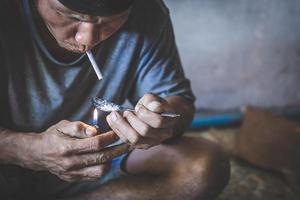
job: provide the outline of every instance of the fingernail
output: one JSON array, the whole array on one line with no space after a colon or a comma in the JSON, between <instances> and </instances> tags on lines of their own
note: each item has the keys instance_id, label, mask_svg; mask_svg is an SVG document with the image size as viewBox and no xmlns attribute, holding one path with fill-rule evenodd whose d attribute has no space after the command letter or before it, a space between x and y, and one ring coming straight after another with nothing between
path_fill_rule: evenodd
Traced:
<instances>
[{"instance_id":1,"label":"fingernail","mask_svg":"<svg viewBox=\"0 0 300 200\"><path fill-rule=\"evenodd\" d=\"M155 112L161 105L161 103L157 101L154 101L150 103L147 105L147 107L150 111Z\"/></svg>"},{"instance_id":2,"label":"fingernail","mask_svg":"<svg viewBox=\"0 0 300 200\"><path fill-rule=\"evenodd\" d=\"M94 136L95 134L95 128L89 127L87 127L85 131L86 135L89 136Z\"/></svg>"},{"instance_id":3,"label":"fingernail","mask_svg":"<svg viewBox=\"0 0 300 200\"><path fill-rule=\"evenodd\" d=\"M118 118L117 113L116 112L112 112L109 116L110 120L113 122L115 122Z\"/></svg>"},{"instance_id":4,"label":"fingernail","mask_svg":"<svg viewBox=\"0 0 300 200\"><path fill-rule=\"evenodd\" d=\"M140 110L141 106L141 104L140 106L139 104L135 106L135 112L138 112Z\"/></svg>"}]
</instances>

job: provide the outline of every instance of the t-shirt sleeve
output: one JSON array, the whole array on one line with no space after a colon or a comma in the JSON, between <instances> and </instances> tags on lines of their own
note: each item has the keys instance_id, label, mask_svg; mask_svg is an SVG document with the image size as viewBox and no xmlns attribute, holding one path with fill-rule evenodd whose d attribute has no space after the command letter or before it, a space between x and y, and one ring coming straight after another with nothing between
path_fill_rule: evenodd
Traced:
<instances>
[{"instance_id":1,"label":"t-shirt sleeve","mask_svg":"<svg viewBox=\"0 0 300 200\"><path fill-rule=\"evenodd\" d=\"M9 113L5 112L5 108L7 108L7 101L6 85L7 87L6 81L7 77L6 72L6 67L4 63L4 58L2 41L3 37L2 39L1 30L0 32L0 127L3 127L5 123L5 122L8 118L8 114Z\"/></svg>"},{"instance_id":2,"label":"t-shirt sleeve","mask_svg":"<svg viewBox=\"0 0 300 200\"><path fill-rule=\"evenodd\" d=\"M136 79L133 87L131 91L129 101L134 104L146 93L153 93L158 95L162 97L175 96L180 96L186 99L191 101L195 101L195 97L192 91L191 87L190 82L185 76L180 59L175 41L173 27L170 19L168 18L165 23L162 30L154 37L150 40L145 39L144 46L140 57L138 63L136 74Z\"/></svg>"}]
</instances>

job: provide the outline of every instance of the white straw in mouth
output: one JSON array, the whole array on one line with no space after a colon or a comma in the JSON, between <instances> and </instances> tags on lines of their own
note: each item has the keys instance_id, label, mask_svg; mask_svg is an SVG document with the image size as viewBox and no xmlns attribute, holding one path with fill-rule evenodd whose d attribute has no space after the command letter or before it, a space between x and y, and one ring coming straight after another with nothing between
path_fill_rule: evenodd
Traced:
<instances>
[{"instance_id":1,"label":"white straw in mouth","mask_svg":"<svg viewBox=\"0 0 300 200\"><path fill-rule=\"evenodd\" d=\"M98 65L97 64L93 55L91 51L87 51L86 53L89 59L96 74L99 80L100 80L104 77L103 76L100 70Z\"/></svg>"}]
</instances>

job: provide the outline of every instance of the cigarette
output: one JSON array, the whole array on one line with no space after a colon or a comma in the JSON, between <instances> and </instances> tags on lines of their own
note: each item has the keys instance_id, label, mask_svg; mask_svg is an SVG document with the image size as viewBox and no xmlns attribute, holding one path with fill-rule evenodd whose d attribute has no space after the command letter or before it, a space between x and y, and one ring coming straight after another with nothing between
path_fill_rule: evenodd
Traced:
<instances>
[{"instance_id":1,"label":"cigarette","mask_svg":"<svg viewBox=\"0 0 300 200\"><path fill-rule=\"evenodd\" d=\"M98 64L97 64L93 55L91 51L87 51L86 53L89 59L96 74L99 80L100 80L104 77L103 76L99 68Z\"/></svg>"}]
</instances>

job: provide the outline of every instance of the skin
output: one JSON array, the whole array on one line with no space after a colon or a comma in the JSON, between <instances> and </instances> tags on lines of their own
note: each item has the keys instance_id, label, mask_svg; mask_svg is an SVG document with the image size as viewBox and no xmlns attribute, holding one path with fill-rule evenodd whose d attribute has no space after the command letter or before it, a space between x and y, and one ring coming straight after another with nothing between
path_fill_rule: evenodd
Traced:
<instances>
[{"instance_id":1,"label":"skin","mask_svg":"<svg viewBox=\"0 0 300 200\"><path fill-rule=\"evenodd\" d=\"M0 163L17 165L37 171L48 171L63 180L68 182L83 181L91 181L101 178L109 171L112 159L126 152L132 151L124 162L124 170L131 175L107 183L96 190L71 198L75 199L212 199L225 187L229 178L229 167L228 160L218 146L203 139L180 137L191 121L194 114L194 104L177 95L163 99L154 94L145 94L139 101L135 107L135 113L129 112L120 113L112 112L107 117L107 122L113 130L99 135L95 128L81 122L72 122L64 120L52 126L42 133L22 133L0 128ZM72 59L84 52L91 49L112 35L122 27L128 18L130 10L110 17L97 17L80 14L65 7L56 0L36 0L36 21L40 26L40 33L49 50L59 59ZM180 117L176 118L160 117L161 112L171 112L180 113ZM125 143L115 147L106 147L110 144L114 143L119 138Z\"/></svg>"},{"instance_id":2,"label":"skin","mask_svg":"<svg viewBox=\"0 0 300 200\"><path fill-rule=\"evenodd\" d=\"M69 61L74 59L97 45L107 39L122 27L128 19L130 13L130 9L115 15L107 17L85 15L69 9L56 0L35 0L35 14L36 22L40 25L38 27L42 37L50 52L60 60Z\"/></svg>"}]
</instances>

